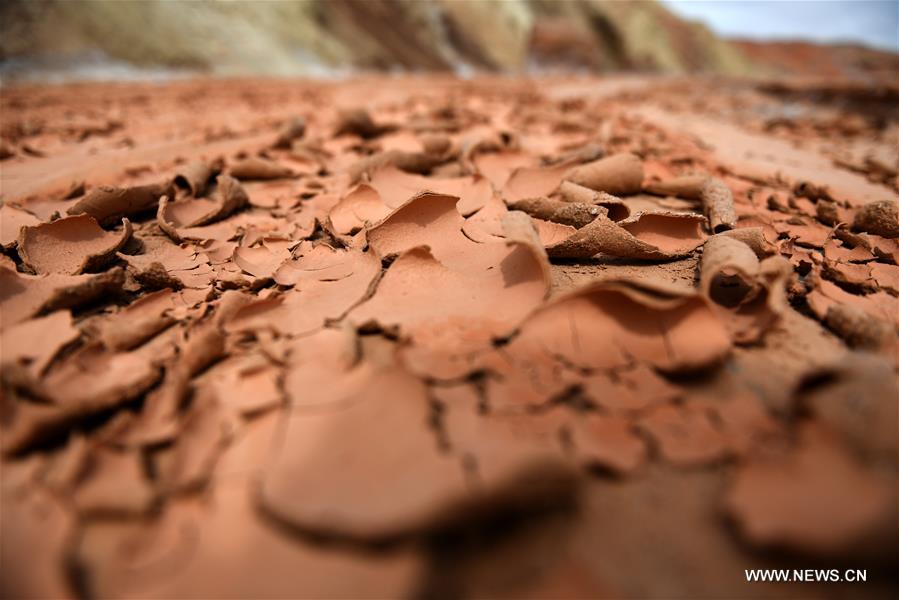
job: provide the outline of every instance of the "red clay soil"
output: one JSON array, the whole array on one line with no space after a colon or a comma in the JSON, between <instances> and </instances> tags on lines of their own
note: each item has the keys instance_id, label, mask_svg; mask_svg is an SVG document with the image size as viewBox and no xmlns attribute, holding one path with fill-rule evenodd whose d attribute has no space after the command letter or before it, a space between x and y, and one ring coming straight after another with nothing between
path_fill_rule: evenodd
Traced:
<instances>
[{"instance_id":1,"label":"red clay soil","mask_svg":"<svg viewBox=\"0 0 899 600\"><path fill-rule=\"evenodd\" d=\"M899 121L873 95L860 110L857 95L831 86L838 103L815 103L803 90L718 80L578 79L519 80L406 77L337 82L229 81L12 87L3 90L1 297L2 594L11 598L385 598L406 597L603 598L892 596L897 564L897 329L899 325ZM748 569L865 569L867 583L749 583Z\"/></svg>"},{"instance_id":2,"label":"red clay soil","mask_svg":"<svg viewBox=\"0 0 899 600\"><path fill-rule=\"evenodd\" d=\"M771 41L731 40L730 42L749 59L762 68L782 74L801 76L815 76L825 78L847 78L878 81L885 84L894 83L899 65L899 57L896 53L883 51L856 45L827 45L796 41L775 42Z\"/></svg>"}]
</instances>

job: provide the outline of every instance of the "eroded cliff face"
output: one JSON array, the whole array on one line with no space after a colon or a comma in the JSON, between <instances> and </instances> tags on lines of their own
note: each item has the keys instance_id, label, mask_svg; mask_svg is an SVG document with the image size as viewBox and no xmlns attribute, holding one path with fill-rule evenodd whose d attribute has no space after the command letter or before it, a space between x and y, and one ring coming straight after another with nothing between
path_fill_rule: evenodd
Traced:
<instances>
[{"instance_id":1,"label":"eroded cliff face","mask_svg":"<svg viewBox=\"0 0 899 600\"><path fill-rule=\"evenodd\" d=\"M678 19L657 2L495 0L315 0L299 3L138 2L128 3L101 0L85 4L52 0L13 0L3 3L0 48L3 58L33 62L76 61L90 56L145 67L198 69L220 74L264 73L277 75L318 74L355 69L385 69L458 71L479 70L515 72L576 68L589 71L644 70L660 72L711 72L741 75L753 71L750 63L732 46L716 37L703 26Z\"/></svg>"}]
</instances>

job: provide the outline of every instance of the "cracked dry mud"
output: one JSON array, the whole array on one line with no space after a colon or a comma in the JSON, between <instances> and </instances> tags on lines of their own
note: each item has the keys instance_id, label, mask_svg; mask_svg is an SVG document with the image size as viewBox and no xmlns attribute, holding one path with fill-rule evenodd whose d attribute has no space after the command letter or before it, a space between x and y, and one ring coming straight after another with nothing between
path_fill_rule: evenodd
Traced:
<instances>
[{"instance_id":1,"label":"cracked dry mud","mask_svg":"<svg viewBox=\"0 0 899 600\"><path fill-rule=\"evenodd\" d=\"M16 87L3 90L2 235L2 522L2 593L10 598L779 597L843 597L854 590L831 584L746 584L744 568L868 568L867 597L890 597L897 565L897 397L899 121L853 106L816 104L803 87L793 90L791 104L748 83L683 80L549 79L537 82L420 77L326 83L230 81Z\"/></svg>"}]
</instances>

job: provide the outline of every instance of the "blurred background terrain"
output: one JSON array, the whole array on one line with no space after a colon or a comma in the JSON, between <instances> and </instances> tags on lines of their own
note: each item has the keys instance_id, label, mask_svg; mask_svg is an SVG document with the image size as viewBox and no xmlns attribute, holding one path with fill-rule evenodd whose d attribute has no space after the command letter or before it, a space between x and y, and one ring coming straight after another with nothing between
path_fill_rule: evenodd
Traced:
<instances>
[{"instance_id":1,"label":"blurred background terrain","mask_svg":"<svg viewBox=\"0 0 899 600\"><path fill-rule=\"evenodd\" d=\"M742 14L765 14L769 22L756 23L762 28L775 28L788 4L796 10L818 14L828 24L842 21L811 7L815 4L872 17L861 26L889 40L890 17L878 19L878 10L894 17L896 3L781 3L734 3L583 0L310 0L302 2L120 1L4 0L0 5L0 72L4 79L113 78L204 73L219 75L336 76L364 70L387 71L445 71L464 75L475 72L533 73L556 72L599 72L708 73L743 76L802 75L889 80L899 72L899 57L891 51L858 45L724 39L697 19L718 10L732 13L723 16L726 34L748 25ZM808 39L819 39L822 26L809 23Z\"/></svg>"}]
</instances>

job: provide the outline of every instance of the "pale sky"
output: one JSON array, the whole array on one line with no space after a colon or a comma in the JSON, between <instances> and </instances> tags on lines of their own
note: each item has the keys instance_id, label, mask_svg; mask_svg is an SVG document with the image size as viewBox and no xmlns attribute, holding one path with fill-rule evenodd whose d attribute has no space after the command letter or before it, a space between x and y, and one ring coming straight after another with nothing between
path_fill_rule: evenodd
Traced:
<instances>
[{"instance_id":1,"label":"pale sky","mask_svg":"<svg viewBox=\"0 0 899 600\"><path fill-rule=\"evenodd\" d=\"M672 11L690 19L703 21L714 31L722 36L765 40L798 39L822 42L852 42L899 52L899 0L662 0Z\"/></svg>"}]
</instances>

